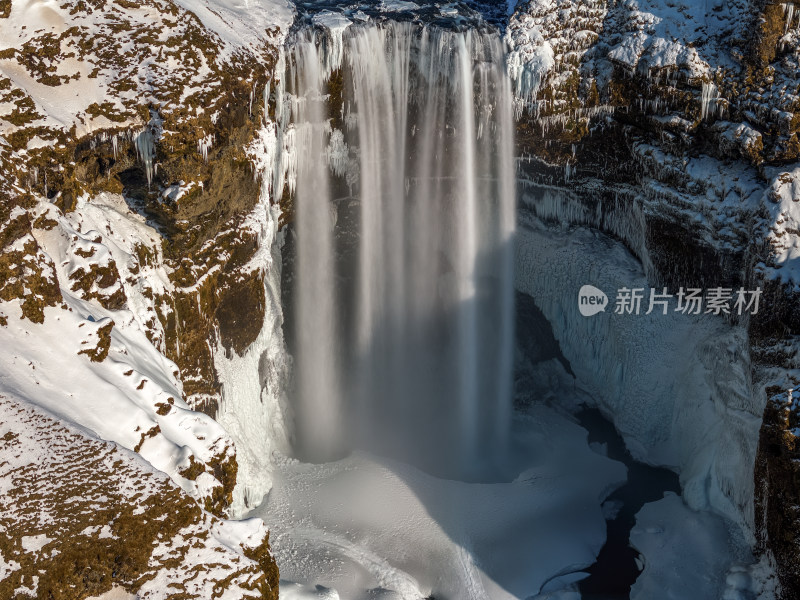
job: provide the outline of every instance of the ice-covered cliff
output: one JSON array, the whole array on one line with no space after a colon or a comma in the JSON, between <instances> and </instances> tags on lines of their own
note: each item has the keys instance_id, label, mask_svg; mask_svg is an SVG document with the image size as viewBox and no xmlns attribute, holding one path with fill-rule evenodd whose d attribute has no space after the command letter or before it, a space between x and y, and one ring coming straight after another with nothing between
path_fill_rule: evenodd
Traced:
<instances>
[{"instance_id":1,"label":"ice-covered cliff","mask_svg":"<svg viewBox=\"0 0 800 600\"><path fill-rule=\"evenodd\" d=\"M798 497L788 456L796 456L791 395L796 383L797 287L796 169L800 158L798 142L798 17L795 4L770 2L538 1L520 3L507 28L510 68L518 98L523 210L537 223L558 228L589 227L621 241L638 263L634 270L613 278L602 261L585 262L591 246L542 247L538 234L520 246L520 289L531 293L549 317L566 356L577 370L594 365L577 379L594 387L601 406L611 415L633 451L647 460L678 467L688 504L709 507L741 524L761 552L774 553L786 598L798 587L793 508ZM751 319L723 319L715 332L710 319L684 330L674 319L626 320L614 315L588 322L569 305L580 284L602 281L613 290L638 278L643 287L722 286L765 290L761 311Z\"/></svg>"},{"instance_id":2,"label":"ice-covered cliff","mask_svg":"<svg viewBox=\"0 0 800 600\"><path fill-rule=\"evenodd\" d=\"M212 545L223 544L224 565L247 565L226 583L231 597L248 597L256 568L272 574L268 553L246 558L266 538L260 523L231 524L211 516L239 516L260 503L276 478L291 478L286 464L274 474L273 453L288 451L292 414L286 402L293 364L284 349L279 248L293 214L297 156L280 96L286 64L279 50L296 12L284 1L29 2L0 0L0 388L8 433L31 448L67 434L71 445L124 456L126 483L148 475L161 483L142 492L152 505L165 494L192 517L185 525ZM736 542L775 560L787 599L800 586L795 388L798 380L800 185L800 49L800 13L795 4L760 0L533 0L519 3L470 2L466 5L399 2L302 7L302 25L315 27L330 40L331 105L342 99L338 74L344 29L369 18L423 22L455 20L458 29L499 27L508 47L507 66L515 98L518 178L523 229L517 253L517 288L532 296L549 321L576 381L616 424L637 459L677 469L688 507L711 511L735 524L742 538ZM583 317L574 311L577 286L762 286L762 312L752 319ZM14 550L2 549L0 569L28 588L46 580L33 566L56 532L40 528L33 520L10 531ZM161 574L182 586L202 559L176 541L182 563ZM348 171L341 146L327 149L334 170ZM31 472L41 453L32 449L20 459ZM111 517L85 527L108 527L121 539ZM104 574L92 594L111 587ZM115 496L134 506L127 487ZM59 555L50 552L47 564L58 569ZM153 565L165 555L153 545ZM125 589L145 589L132 577ZM165 589L149 583L154 598Z\"/></svg>"}]
</instances>

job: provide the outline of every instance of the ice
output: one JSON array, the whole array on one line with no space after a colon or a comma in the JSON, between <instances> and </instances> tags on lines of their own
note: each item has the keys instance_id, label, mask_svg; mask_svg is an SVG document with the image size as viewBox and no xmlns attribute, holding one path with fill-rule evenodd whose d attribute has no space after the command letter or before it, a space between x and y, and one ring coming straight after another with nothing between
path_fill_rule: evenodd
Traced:
<instances>
[{"instance_id":1,"label":"ice","mask_svg":"<svg viewBox=\"0 0 800 600\"><path fill-rule=\"evenodd\" d=\"M706 119L714 116L716 112L717 108L718 89L713 82L703 82L701 93L701 119Z\"/></svg>"},{"instance_id":2,"label":"ice","mask_svg":"<svg viewBox=\"0 0 800 600\"><path fill-rule=\"evenodd\" d=\"M524 27L514 28L510 27L506 34L506 42L510 48L507 58L507 67L509 76L513 83L513 89L516 100L516 115L518 119L523 108L529 108L533 106L540 88L544 82L547 75L555 65L555 55L551 45L537 28Z\"/></svg>"},{"instance_id":3,"label":"ice","mask_svg":"<svg viewBox=\"0 0 800 600\"><path fill-rule=\"evenodd\" d=\"M606 414L610 415L634 457L650 464L672 467L680 473L685 499L692 508L713 510L737 523L748 537L753 535L753 466L764 399L751 388L747 337L745 331L714 317L693 318L682 314L618 315L613 313L615 292L623 286L649 288L640 264L624 247L601 234L580 228L572 231L541 228L535 220L525 219L517 252L517 288L532 296L551 324L561 348L576 375L576 383L589 391ZM583 317L578 311L577 292L584 283L597 286L609 295L612 308L593 317Z\"/></svg>"},{"instance_id":4,"label":"ice","mask_svg":"<svg viewBox=\"0 0 800 600\"><path fill-rule=\"evenodd\" d=\"M149 125L139 131L135 138L135 144L138 156L144 165L148 186L151 184L154 172L153 160L155 155L155 142L156 138L153 133Z\"/></svg>"},{"instance_id":5,"label":"ice","mask_svg":"<svg viewBox=\"0 0 800 600\"><path fill-rule=\"evenodd\" d=\"M415 600L432 595L465 600L494 600L535 597L545 588L554 594L543 594L541 598L575 598L570 583L583 576L581 570L592 563L606 536L601 502L625 477L625 467L590 450L585 431L548 408L536 407L518 423L515 440L528 450L514 483L465 483L435 478L407 465L360 453L334 463L313 466L288 459L277 462L273 488L265 504L252 513L263 518L271 532L271 543L283 577L287 598L315 598L316 585L335 591L342 600L369 597Z\"/></svg>"},{"instance_id":6,"label":"ice","mask_svg":"<svg viewBox=\"0 0 800 600\"><path fill-rule=\"evenodd\" d=\"M260 271L264 279L266 306L262 328L255 342L240 357L234 353L227 354L222 347L215 354L215 364L222 385L221 400L217 419L236 444L239 468L231 515L238 517L260 502L271 488L272 456L273 451L287 452L289 448L287 425L287 404L286 393L289 388L289 372L291 359L285 349L282 328L283 317L280 302L280 241L277 233L278 205L269 206L268 195L262 190L262 196L254 215L263 215L262 231L259 251L252 260L252 267Z\"/></svg>"},{"instance_id":7,"label":"ice","mask_svg":"<svg viewBox=\"0 0 800 600\"><path fill-rule=\"evenodd\" d=\"M204 161L207 162L208 160L208 151L213 147L214 139L213 134L208 134L198 140L197 144L198 148L198 151L201 155Z\"/></svg>"},{"instance_id":8,"label":"ice","mask_svg":"<svg viewBox=\"0 0 800 600\"><path fill-rule=\"evenodd\" d=\"M644 568L631 590L630 600L707 600L713 598L720 598L727 584L726 574L735 556L731 550L731 540L724 521L714 514L693 512L676 494L667 493L662 500L645 505L636 517L636 524L631 532L631 545L642 554ZM725 595L726 600L738 600L738 596ZM737 585L737 581L731 581L731 588Z\"/></svg>"},{"instance_id":9,"label":"ice","mask_svg":"<svg viewBox=\"0 0 800 600\"><path fill-rule=\"evenodd\" d=\"M771 182L763 196L763 206L768 216L765 233L771 247L771 255L766 263L757 264L756 269L768 277L790 285L796 290L800 289L800 237L797 232L800 231L800 210L798 202L800 195L800 166L792 165L785 168L771 168L766 173Z\"/></svg>"},{"instance_id":10,"label":"ice","mask_svg":"<svg viewBox=\"0 0 800 600\"><path fill-rule=\"evenodd\" d=\"M325 77L341 66L344 55L344 47L343 36L345 31L352 23L347 17L340 13L336 13L326 10L317 14L312 18L312 22L323 29L326 33L326 38L325 42L322 46L322 53L324 65L323 72Z\"/></svg>"},{"instance_id":11,"label":"ice","mask_svg":"<svg viewBox=\"0 0 800 600\"><path fill-rule=\"evenodd\" d=\"M346 175L349 158L349 150L347 145L344 140L344 134L339 130L335 130L331 133L329 145L327 150L328 162L331 169L335 175L341 177Z\"/></svg>"}]
</instances>

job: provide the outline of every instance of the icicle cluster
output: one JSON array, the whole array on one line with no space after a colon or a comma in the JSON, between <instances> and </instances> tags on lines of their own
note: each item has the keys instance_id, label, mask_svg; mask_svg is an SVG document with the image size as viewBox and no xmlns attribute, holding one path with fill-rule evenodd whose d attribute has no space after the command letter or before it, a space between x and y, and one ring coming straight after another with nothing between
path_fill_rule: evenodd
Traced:
<instances>
[{"instance_id":1,"label":"icicle cluster","mask_svg":"<svg viewBox=\"0 0 800 600\"><path fill-rule=\"evenodd\" d=\"M138 156L144 165L148 186L151 184L154 172L153 160L155 155L155 139L150 125L147 125L137 134L134 141Z\"/></svg>"},{"instance_id":2,"label":"icicle cluster","mask_svg":"<svg viewBox=\"0 0 800 600\"><path fill-rule=\"evenodd\" d=\"M198 152L202 155L203 160L207 162L208 158L208 151L213 147L213 143L214 139L213 134L209 134L198 140L197 146Z\"/></svg>"},{"instance_id":3,"label":"icicle cluster","mask_svg":"<svg viewBox=\"0 0 800 600\"><path fill-rule=\"evenodd\" d=\"M717 86L712 82L705 82L702 84L701 99L701 119L713 117L716 113L717 108L718 92Z\"/></svg>"},{"instance_id":4,"label":"icicle cluster","mask_svg":"<svg viewBox=\"0 0 800 600\"><path fill-rule=\"evenodd\" d=\"M335 175L340 176L344 176L347 170L349 149L344 139L344 135L340 130L336 129L331 132L329 144L326 152L329 165Z\"/></svg>"}]
</instances>

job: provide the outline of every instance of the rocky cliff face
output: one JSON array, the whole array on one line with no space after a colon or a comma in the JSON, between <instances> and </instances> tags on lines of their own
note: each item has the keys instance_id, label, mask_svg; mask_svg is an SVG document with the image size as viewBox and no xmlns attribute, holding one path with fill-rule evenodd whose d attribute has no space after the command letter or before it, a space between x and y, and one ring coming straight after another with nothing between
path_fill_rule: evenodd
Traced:
<instances>
[{"instance_id":1,"label":"rocky cliff face","mask_svg":"<svg viewBox=\"0 0 800 600\"><path fill-rule=\"evenodd\" d=\"M277 598L277 571L261 521L238 524L217 518L230 516L240 463L234 438L215 421L222 392L215 357L242 354L261 332L266 304L264 263L258 252L268 228L257 137L268 121L265 108L281 36L293 14L287 4L276 3L242 10L226 4L69 2L60 6L14 1L0 6L0 317L4 372L0 392L10 414L37 414L34 404L73 427L62 444L67 454L47 459L54 474L66 466L83 471L48 480L37 468L36 447L63 436L50 417L3 418L7 439L36 478L6 472L3 502L10 510L9 538L0 560L8 593L83 598L119 586L148 598L213 596ZM98 514L68 513L58 499L88 488L85 471L114 489L92 506ZM59 549L84 527L110 530L109 536L90 536L72 552ZM146 459L113 458L117 450L95 439L112 441ZM48 560L24 540L49 535ZM29 507L20 500L20 489L44 500L45 506ZM43 523L63 519L62 530L49 532ZM158 484L139 485L154 475ZM31 449L14 441L26 438Z\"/></svg>"},{"instance_id":2,"label":"rocky cliff face","mask_svg":"<svg viewBox=\"0 0 800 600\"><path fill-rule=\"evenodd\" d=\"M797 474L793 391L797 381L798 281L794 260L797 243L798 106L800 87L798 71L800 28L795 4L764 1L696 2L532 0L519 6L509 22L510 67L519 100L518 130L524 185L557 189L562 200L543 199L541 192L528 192L527 206L542 219L596 227L622 241L642 263L650 286L765 289L760 313L741 324L747 332L753 388L745 410L763 422L756 451L746 453L755 464L753 482L731 482L722 493L733 499L742 487L750 488L751 508L737 500L761 551L774 554L785 597L792 597L800 587L796 569L800 539L796 534ZM744 406L730 393L721 402L732 409Z\"/></svg>"},{"instance_id":3,"label":"rocky cliff face","mask_svg":"<svg viewBox=\"0 0 800 600\"><path fill-rule=\"evenodd\" d=\"M88 468L121 452L129 482L146 475L157 481L134 500L131 489L113 490L123 506L145 506L120 514L104 509L100 521L76 517L67 528L110 527L112 554L129 566L118 585L159 598L171 594L155 584L163 576L197 598L212 588L187 587L199 564L184 540L188 530L212 547L230 524L217 518L241 513L268 490L268 481L255 481L269 450L250 437L243 419L277 417L279 390L287 386L289 365L266 350L281 342L277 267L268 249L292 211L282 177L273 177L281 133L273 122L280 46L293 10L279 2L238 9L223 1L69 2L61 5L0 1L0 358L6 372L0 382L7 442L25 437L30 447L47 444L63 425L41 425L52 417L81 426L67 431L80 456L59 458ZM708 480L720 489L719 510L745 523L761 551L774 557L787 599L800 587L799 560L796 384L800 376L797 339L800 328L800 274L795 267L800 229L800 106L800 12L794 4L766 1L530 0L510 14L479 2L473 6L505 30L517 107L517 133L523 206L542 220L594 227L623 242L641 263L650 285L764 288L761 313L741 322L742 394L725 387L715 397L724 410L740 410L764 424L740 455L754 464L748 483L726 475L723 462ZM46 517L22 506L27 515L2 549L1 569L11 569L13 585L46 595L48 579L73 558L29 541L67 535L41 526ZM225 555L226 574L195 582L240 597L276 597L276 576L263 528L255 527L237 551ZM127 558L121 539L163 514L163 506L176 507L170 533L177 562L168 562L150 527L141 529L149 554ZM109 589L111 564L83 557L87 574L72 596L83 597ZM35 493L60 498L43 481L34 481ZM92 438L112 441L146 459L141 459ZM239 416L226 409L226 399L240 403ZM171 476L171 482L149 471L152 467ZM256 408L272 401L269 416ZM2 503L19 501L5 490ZM260 420L257 429L281 426Z\"/></svg>"}]
</instances>

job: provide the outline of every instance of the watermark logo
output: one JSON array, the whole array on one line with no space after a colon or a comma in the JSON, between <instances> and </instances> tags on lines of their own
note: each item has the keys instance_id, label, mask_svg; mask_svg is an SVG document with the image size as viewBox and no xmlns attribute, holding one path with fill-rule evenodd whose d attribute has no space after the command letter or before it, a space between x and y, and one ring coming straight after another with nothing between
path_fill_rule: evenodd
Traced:
<instances>
[{"instance_id":1,"label":"watermark logo","mask_svg":"<svg viewBox=\"0 0 800 600\"><path fill-rule=\"evenodd\" d=\"M672 311L687 314L741 315L746 314L754 315L758 313L762 291L760 287L755 290L738 289L718 287L705 290L701 288L681 288L675 293L669 293L666 287L661 289L651 288L646 296L647 288L632 288L624 287L617 290L613 313L618 314L650 315L653 311L665 315ZM601 290L591 285L585 285L580 288L578 299L579 310L582 315L588 317L604 312L609 302L607 295Z\"/></svg>"},{"instance_id":2,"label":"watermark logo","mask_svg":"<svg viewBox=\"0 0 800 600\"><path fill-rule=\"evenodd\" d=\"M579 291L578 298L579 310L582 315L587 317L595 315L600 312L604 312L608 303L608 296L601 290L591 285L583 285Z\"/></svg>"}]
</instances>

